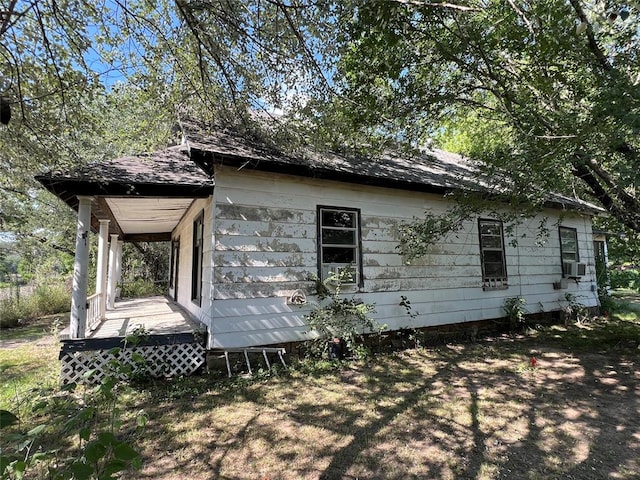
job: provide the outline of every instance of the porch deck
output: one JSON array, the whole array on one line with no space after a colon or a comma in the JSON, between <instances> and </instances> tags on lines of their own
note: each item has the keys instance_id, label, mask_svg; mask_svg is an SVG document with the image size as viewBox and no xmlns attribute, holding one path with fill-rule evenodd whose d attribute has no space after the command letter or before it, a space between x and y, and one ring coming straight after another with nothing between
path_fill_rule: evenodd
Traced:
<instances>
[{"instance_id":1,"label":"porch deck","mask_svg":"<svg viewBox=\"0 0 640 480\"><path fill-rule=\"evenodd\" d=\"M114 309L108 311L105 319L84 339L68 339L68 329L61 334L61 383L85 382L85 376L92 372L91 383L98 383L107 375L113 374L111 363L115 360L121 364L127 364L135 371L146 371L148 375L157 377L193 374L205 365L205 350L206 328L191 317L187 311L163 296L157 296L116 302ZM135 333L139 333L137 340L129 342L126 337ZM145 358L142 365L138 359Z\"/></svg>"},{"instance_id":2,"label":"porch deck","mask_svg":"<svg viewBox=\"0 0 640 480\"><path fill-rule=\"evenodd\" d=\"M172 335L193 333L199 329L199 323L192 319L191 315L180 306L163 296L153 296L155 297L138 298L115 302L115 309L106 311L106 318L94 330L87 333L86 339L123 338L133 333L134 329L141 329L148 335ZM68 339L69 328L65 328L60 335L61 340Z\"/></svg>"}]
</instances>

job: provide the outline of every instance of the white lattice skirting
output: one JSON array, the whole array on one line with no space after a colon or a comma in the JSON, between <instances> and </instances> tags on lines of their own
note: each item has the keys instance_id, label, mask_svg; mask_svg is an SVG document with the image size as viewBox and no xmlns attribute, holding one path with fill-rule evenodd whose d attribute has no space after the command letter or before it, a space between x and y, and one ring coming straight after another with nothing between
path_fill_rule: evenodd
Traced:
<instances>
[{"instance_id":1,"label":"white lattice skirting","mask_svg":"<svg viewBox=\"0 0 640 480\"><path fill-rule=\"evenodd\" d=\"M65 352L61 352L61 372L60 379L62 384L75 383L99 383L107 376L112 376L122 379L130 378L131 374L123 371L123 366L129 366L134 375L149 375L156 378L163 377L191 375L200 369L205 363L205 347L199 343L176 343L178 344L144 346Z\"/></svg>"}]
</instances>

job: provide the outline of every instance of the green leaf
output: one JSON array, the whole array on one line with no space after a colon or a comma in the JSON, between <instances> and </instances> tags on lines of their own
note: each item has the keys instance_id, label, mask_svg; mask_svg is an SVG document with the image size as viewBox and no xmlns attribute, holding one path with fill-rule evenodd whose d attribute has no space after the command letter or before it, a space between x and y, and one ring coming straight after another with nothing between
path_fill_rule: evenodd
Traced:
<instances>
[{"instance_id":1,"label":"green leaf","mask_svg":"<svg viewBox=\"0 0 640 480\"><path fill-rule=\"evenodd\" d=\"M50 456L52 452L37 452L31 456L31 462L37 462L45 459Z\"/></svg>"},{"instance_id":2,"label":"green leaf","mask_svg":"<svg viewBox=\"0 0 640 480\"><path fill-rule=\"evenodd\" d=\"M6 456L2 455L0 455L0 478L5 478L4 473L6 469L10 464L11 463L10 459Z\"/></svg>"},{"instance_id":3,"label":"green leaf","mask_svg":"<svg viewBox=\"0 0 640 480\"><path fill-rule=\"evenodd\" d=\"M33 437L37 436L43 432L46 427L46 424L41 424L43 425L39 425L27 432L27 435L31 437Z\"/></svg>"},{"instance_id":4,"label":"green leaf","mask_svg":"<svg viewBox=\"0 0 640 480\"><path fill-rule=\"evenodd\" d=\"M15 474L15 478L19 480L23 478L27 465L25 461L19 460L20 461L13 462L12 465L13 470Z\"/></svg>"},{"instance_id":5,"label":"green leaf","mask_svg":"<svg viewBox=\"0 0 640 480\"><path fill-rule=\"evenodd\" d=\"M45 408L48 404L49 403L45 400L41 400L43 401L38 402L33 406L31 410L32 412L36 412Z\"/></svg>"},{"instance_id":6,"label":"green leaf","mask_svg":"<svg viewBox=\"0 0 640 480\"><path fill-rule=\"evenodd\" d=\"M145 363L145 361L146 361L144 356L138 353L134 352L131 357L132 361L136 363Z\"/></svg>"},{"instance_id":7,"label":"green leaf","mask_svg":"<svg viewBox=\"0 0 640 480\"><path fill-rule=\"evenodd\" d=\"M121 460L126 461L130 461L139 456L139 453L134 450L129 444L125 443L121 443L114 448L114 454L115 458Z\"/></svg>"},{"instance_id":8,"label":"green leaf","mask_svg":"<svg viewBox=\"0 0 640 480\"><path fill-rule=\"evenodd\" d=\"M108 432L100 432L97 437L97 440L102 444L106 446L110 446L118 444L119 442L117 439L112 433Z\"/></svg>"},{"instance_id":9,"label":"green leaf","mask_svg":"<svg viewBox=\"0 0 640 480\"><path fill-rule=\"evenodd\" d=\"M74 480L85 480L90 478L94 472L94 468L87 464L79 461L73 463L70 468L74 476Z\"/></svg>"},{"instance_id":10,"label":"green leaf","mask_svg":"<svg viewBox=\"0 0 640 480\"><path fill-rule=\"evenodd\" d=\"M89 443L88 443L84 450L84 455L87 461L91 463L95 463L103 457L107 451L107 447L99 441L94 441Z\"/></svg>"},{"instance_id":11,"label":"green leaf","mask_svg":"<svg viewBox=\"0 0 640 480\"><path fill-rule=\"evenodd\" d=\"M77 387L77 383L73 382L64 385L60 387L60 390L63 391L71 392L75 391L76 387ZM90 372L95 372L95 370L88 370L90 371L86 372L83 376Z\"/></svg>"},{"instance_id":12,"label":"green leaf","mask_svg":"<svg viewBox=\"0 0 640 480\"><path fill-rule=\"evenodd\" d=\"M148 422L148 417L144 414L139 414L136 419L136 423L138 427L145 427Z\"/></svg>"},{"instance_id":13,"label":"green leaf","mask_svg":"<svg viewBox=\"0 0 640 480\"><path fill-rule=\"evenodd\" d=\"M111 479L113 474L119 472L123 470L128 466L126 462L122 460L117 459L113 459L106 464L102 474L99 479Z\"/></svg>"},{"instance_id":14,"label":"green leaf","mask_svg":"<svg viewBox=\"0 0 640 480\"><path fill-rule=\"evenodd\" d=\"M17 423L19 422L19 418L11 412L10 412L6 410L0 410L0 429L4 428Z\"/></svg>"},{"instance_id":15,"label":"green leaf","mask_svg":"<svg viewBox=\"0 0 640 480\"><path fill-rule=\"evenodd\" d=\"M79 437L83 440L88 441L90 437L91 433L91 429L89 427L85 427L79 430Z\"/></svg>"}]
</instances>

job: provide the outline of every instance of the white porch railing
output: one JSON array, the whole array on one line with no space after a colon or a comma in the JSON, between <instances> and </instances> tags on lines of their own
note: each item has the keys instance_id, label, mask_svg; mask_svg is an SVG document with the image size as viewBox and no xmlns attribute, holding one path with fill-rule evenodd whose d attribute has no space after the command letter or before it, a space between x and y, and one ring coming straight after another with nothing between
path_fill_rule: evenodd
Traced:
<instances>
[{"instance_id":1,"label":"white porch railing","mask_svg":"<svg viewBox=\"0 0 640 480\"><path fill-rule=\"evenodd\" d=\"M96 329L99 325L102 320L101 311L100 307L101 303L100 300L103 294L101 293L97 293L92 295L87 298L87 321L88 331L92 331Z\"/></svg>"}]
</instances>

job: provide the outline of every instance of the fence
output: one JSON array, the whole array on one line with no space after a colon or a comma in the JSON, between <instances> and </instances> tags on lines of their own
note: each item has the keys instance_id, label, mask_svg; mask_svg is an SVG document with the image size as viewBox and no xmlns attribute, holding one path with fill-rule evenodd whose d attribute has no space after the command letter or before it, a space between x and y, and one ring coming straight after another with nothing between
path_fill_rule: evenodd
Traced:
<instances>
[{"instance_id":1,"label":"fence","mask_svg":"<svg viewBox=\"0 0 640 480\"><path fill-rule=\"evenodd\" d=\"M5 300L14 299L18 300L22 297L30 296L34 293L37 287L36 285L29 284L25 285L15 284L12 283L9 287L0 288L0 300Z\"/></svg>"}]
</instances>

